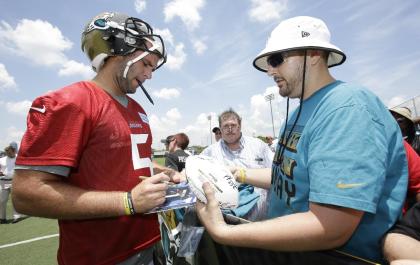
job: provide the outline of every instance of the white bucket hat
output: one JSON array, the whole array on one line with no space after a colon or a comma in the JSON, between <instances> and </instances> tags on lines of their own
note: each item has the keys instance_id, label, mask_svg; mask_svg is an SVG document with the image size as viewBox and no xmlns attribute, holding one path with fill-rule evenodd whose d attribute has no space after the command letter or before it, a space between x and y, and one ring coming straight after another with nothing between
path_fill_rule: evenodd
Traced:
<instances>
[{"instance_id":1,"label":"white bucket hat","mask_svg":"<svg viewBox=\"0 0 420 265\"><path fill-rule=\"evenodd\" d=\"M409 108L405 107L396 107L389 110L392 111L390 112L396 113L402 116L408 120L409 122L413 123L412 115L411 114L411 110Z\"/></svg>"},{"instance_id":2,"label":"white bucket hat","mask_svg":"<svg viewBox=\"0 0 420 265\"><path fill-rule=\"evenodd\" d=\"M308 49L318 49L329 51L328 63L328 67L331 67L342 64L346 58L345 54L336 46L330 43L330 33L325 23L321 20L313 17L305 16L299 16L282 21L272 32L267 41L266 46L258 55L254 60L253 64L258 70L266 72L268 68L267 58L272 54L291 50Z\"/></svg>"}]
</instances>

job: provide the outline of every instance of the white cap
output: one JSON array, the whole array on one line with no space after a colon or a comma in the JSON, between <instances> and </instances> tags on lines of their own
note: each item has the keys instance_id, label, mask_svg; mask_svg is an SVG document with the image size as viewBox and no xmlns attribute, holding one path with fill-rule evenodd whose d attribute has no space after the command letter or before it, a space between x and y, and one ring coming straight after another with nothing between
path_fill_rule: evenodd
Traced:
<instances>
[{"instance_id":1,"label":"white cap","mask_svg":"<svg viewBox=\"0 0 420 265\"><path fill-rule=\"evenodd\" d=\"M18 144L17 143L13 141L14 142L12 142L8 145L11 147L16 151L18 150Z\"/></svg>"},{"instance_id":2,"label":"white cap","mask_svg":"<svg viewBox=\"0 0 420 265\"><path fill-rule=\"evenodd\" d=\"M267 58L272 54L291 50L308 49L329 50L328 65L330 67L342 64L346 58L345 54L336 46L330 43L330 33L325 23L321 20L313 17L305 16L299 16L282 21L272 32L267 41L266 46L258 55L254 60L253 64L258 70L266 72L268 68Z\"/></svg>"}]
</instances>

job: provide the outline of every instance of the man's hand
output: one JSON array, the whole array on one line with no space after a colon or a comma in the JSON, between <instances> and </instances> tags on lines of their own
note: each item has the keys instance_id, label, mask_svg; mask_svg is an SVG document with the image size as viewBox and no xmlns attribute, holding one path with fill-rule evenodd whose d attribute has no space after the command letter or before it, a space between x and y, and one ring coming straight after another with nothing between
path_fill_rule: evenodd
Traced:
<instances>
[{"instance_id":1,"label":"man's hand","mask_svg":"<svg viewBox=\"0 0 420 265\"><path fill-rule=\"evenodd\" d=\"M164 203L165 201L166 190L169 188L167 183L170 179L165 173L160 173L147 178L140 183L132 189L131 194L132 194L133 206L137 213L142 213L146 212L151 209Z\"/></svg>"},{"instance_id":2,"label":"man's hand","mask_svg":"<svg viewBox=\"0 0 420 265\"><path fill-rule=\"evenodd\" d=\"M207 201L207 205L197 200L196 207L196 211L201 223L206 229L213 239L217 241L222 237L223 233L228 227L223 218L222 213L219 207L219 203L215 197L214 192L209 183L207 182L203 184L203 188Z\"/></svg>"},{"instance_id":3,"label":"man's hand","mask_svg":"<svg viewBox=\"0 0 420 265\"><path fill-rule=\"evenodd\" d=\"M229 168L228 166L229 170L232 174L236 181L238 181L239 176L240 172L240 170L241 168L237 166L229 166Z\"/></svg>"},{"instance_id":4,"label":"man's hand","mask_svg":"<svg viewBox=\"0 0 420 265\"><path fill-rule=\"evenodd\" d=\"M174 183L179 183L184 182L186 181L185 170L185 169L181 172L179 172L175 170L169 168L164 171L166 175L168 175L170 177L170 181Z\"/></svg>"}]
</instances>

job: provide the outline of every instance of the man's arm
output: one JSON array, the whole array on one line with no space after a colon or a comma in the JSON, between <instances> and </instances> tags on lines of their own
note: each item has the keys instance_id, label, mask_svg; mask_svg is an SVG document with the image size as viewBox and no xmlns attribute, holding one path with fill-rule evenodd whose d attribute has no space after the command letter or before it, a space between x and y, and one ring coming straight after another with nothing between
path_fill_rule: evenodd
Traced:
<instances>
[{"instance_id":1,"label":"man's arm","mask_svg":"<svg viewBox=\"0 0 420 265\"><path fill-rule=\"evenodd\" d=\"M154 174L163 173L169 176L171 181L175 183L178 183L186 181L186 177L182 174L176 170L173 169L159 164L155 161L153 161L153 164Z\"/></svg>"},{"instance_id":2,"label":"man's arm","mask_svg":"<svg viewBox=\"0 0 420 265\"><path fill-rule=\"evenodd\" d=\"M264 221L232 226L227 225L224 221L217 202L214 197L214 193L209 185L205 184L204 188L208 202L206 205L197 201L197 213L202 223L214 240L222 244L244 247L248 247L259 248L278 251L302 251L332 249L340 246L347 242L357 227L363 215L363 212L347 208L310 203L310 208L308 212L293 214Z\"/></svg>"},{"instance_id":3,"label":"man's arm","mask_svg":"<svg viewBox=\"0 0 420 265\"><path fill-rule=\"evenodd\" d=\"M403 234L398 233L394 233L390 232L385 238L384 243L384 250L383 250L385 258L390 262L400 259L407 259L420 260L420 254L418 250L420 249L420 241Z\"/></svg>"},{"instance_id":4,"label":"man's arm","mask_svg":"<svg viewBox=\"0 0 420 265\"><path fill-rule=\"evenodd\" d=\"M271 168L262 168L252 169L250 168L242 169L238 167L234 167L236 168L231 168L232 173L237 181L243 183L250 184L256 187L267 189L269 189L271 185Z\"/></svg>"},{"instance_id":5,"label":"man's arm","mask_svg":"<svg viewBox=\"0 0 420 265\"><path fill-rule=\"evenodd\" d=\"M12 197L14 206L18 212L33 216L61 219L83 219L107 217L111 217L125 215L124 200L125 192L119 191L109 191L111 192L85 190L70 184L66 182L64 178L56 175L40 171L16 169L13 181L13 190ZM170 180L165 174L157 174L143 181L132 189L132 198L135 209L137 213L143 213L163 203L165 199L167 184L162 182Z\"/></svg>"}]
</instances>

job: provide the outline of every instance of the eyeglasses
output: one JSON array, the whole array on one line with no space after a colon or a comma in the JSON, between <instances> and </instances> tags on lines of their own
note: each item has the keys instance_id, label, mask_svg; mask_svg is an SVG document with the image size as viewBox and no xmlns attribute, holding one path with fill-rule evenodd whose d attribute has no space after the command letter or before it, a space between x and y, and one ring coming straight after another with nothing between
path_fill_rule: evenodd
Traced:
<instances>
[{"instance_id":1,"label":"eyeglasses","mask_svg":"<svg viewBox=\"0 0 420 265\"><path fill-rule=\"evenodd\" d=\"M231 131L236 130L240 127L239 126L238 124L227 124L223 126L222 125L222 130L225 131Z\"/></svg>"},{"instance_id":2,"label":"eyeglasses","mask_svg":"<svg viewBox=\"0 0 420 265\"><path fill-rule=\"evenodd\" d=\"M283 53L275 53L267 58L267 62L270 66L274 68L280 65L284 62L285 57L281 54Z\"/></svg>"}]
</instances>

